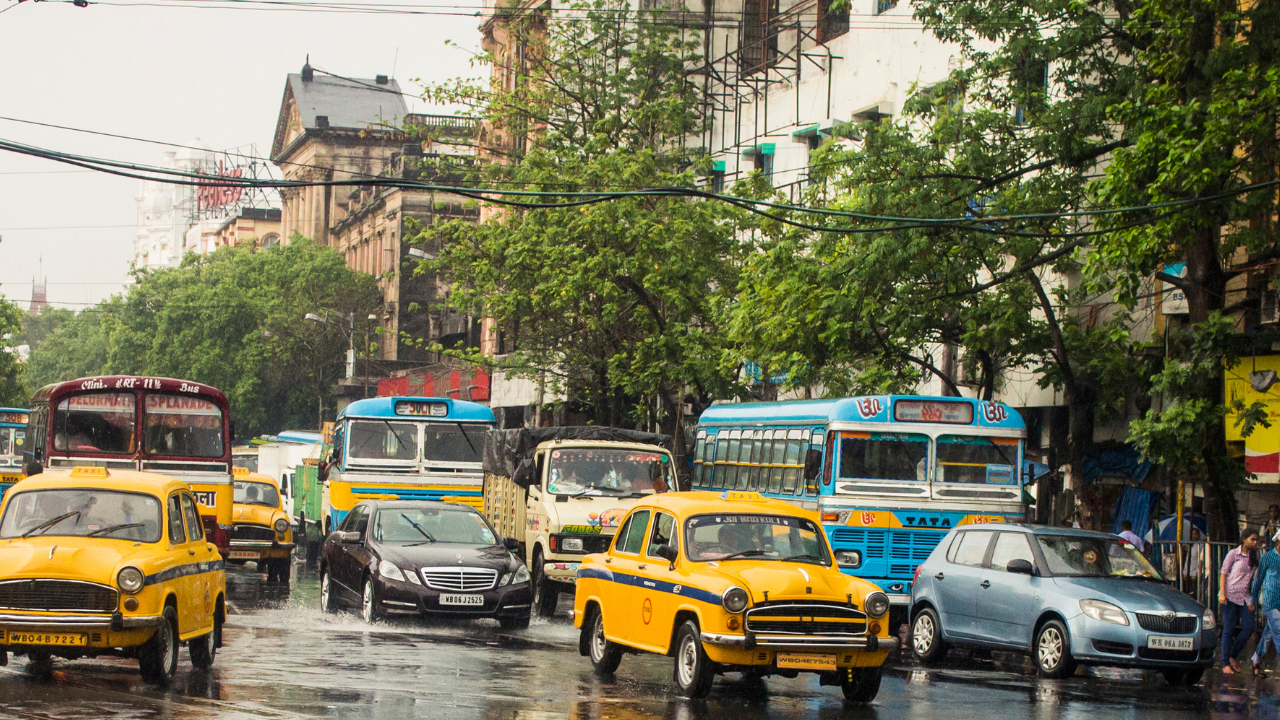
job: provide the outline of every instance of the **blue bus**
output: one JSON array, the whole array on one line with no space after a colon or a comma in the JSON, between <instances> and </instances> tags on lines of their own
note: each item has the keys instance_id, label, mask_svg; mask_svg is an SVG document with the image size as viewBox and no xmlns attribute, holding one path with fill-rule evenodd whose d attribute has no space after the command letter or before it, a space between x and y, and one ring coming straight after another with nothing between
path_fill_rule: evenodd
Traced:
<instances>
[{"instance_id":1,"label":"blue bus","mask_svg":"<svg viewBox=\"0 0 1280 720\"><path fill-rule=\"evenodd\" d=\"M25 476L25 466L26 432L29 416L27 409L9 408L0 408L0 501L11 486Z\"/></svg>"},{"instance_id":2,"label":"blue bus","mask_svg":"<svg viewBox=\"0 0 1280 720\"><path fill-rule=\"evenodd\" d=\"M486 431L495 425L495 418L488 406L446 397L374 397L353 402L340 411L333 427L332 454L327 462L328 472L324 502L326 535L359 501L374 499L437 500L460 502L483 510L483 455Z\"/></svg>"},{"instance_id":3,"label":"blue bus","mask_svg":"<svg viewBox=\"0 0 1280 720\"><path fill-rule=\"evenodd\" d=\"M842 571L875 582L892 600L895 619L904 619L916 570L950 528L965 524L1024 521L1022 465L1026 430L1020 414L1003 404L965 398L886 395L824 400L714 405L701 415L697 428L692 485L696 489L752 490L818 510Z\"/></svg>"}]
</instances>

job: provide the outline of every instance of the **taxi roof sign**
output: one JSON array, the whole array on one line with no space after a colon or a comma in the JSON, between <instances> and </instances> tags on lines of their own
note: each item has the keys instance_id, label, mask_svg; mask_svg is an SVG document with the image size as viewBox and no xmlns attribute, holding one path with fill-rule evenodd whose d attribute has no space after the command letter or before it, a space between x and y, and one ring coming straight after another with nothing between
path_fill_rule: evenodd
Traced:
<instances>
[{"instance_id":1,"label":"taxi roof sign","mask_svg":"<svg viewBox=\"0 0 1280 720\"><path fill-rule=\"evenodd\" d=\"M726 491L719 496L721 500L736 501L763 501L764 499L760 493L752 491Z\"/></svg>"},{"instance_id":2,"label":"taxi roof sign","mask_svg":"<svg viewBox=\"0 0 1280 720\"><path fill-rule=\"evenodd\" d=\"M250 471L245 467L237 466L233 468L233 476L247 476Z\"/></svg>"},{"instance_id":3,"label":"taxi roof sign","mask_svg":"<svg viewBox=\"0 0 1280 720\"><path fill-rule=\"evenodd\" d=\"M74 468L70 474L71 477L80 478L96 478L100 479L110 477L110 473L108 469L104 467L98 467L82 466Z\"/></svg>"}]
</instances>

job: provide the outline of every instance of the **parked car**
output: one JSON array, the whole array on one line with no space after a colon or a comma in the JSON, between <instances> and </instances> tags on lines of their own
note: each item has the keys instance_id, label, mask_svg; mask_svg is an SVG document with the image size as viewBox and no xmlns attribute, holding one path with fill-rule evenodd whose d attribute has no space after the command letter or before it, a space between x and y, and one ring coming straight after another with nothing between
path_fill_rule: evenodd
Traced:
<instances>
[{"instance_id":1,"label":"parked car","mask_svg":"<svg viewBox=\"0 0 1280 720\"><path fill-rule=\"evenodd\" d=\"M840 685L846 700L866 703L874 699L880 686L882 665L898 639L890 636L888 596L869 582L840 573L816 513L784 501L768 499L755 492L728 491L719 494L702 491L651 495L640 500L624 519L607 552L585 556L579 569L573 622L580 628L579 650L603 675L615 672L625 652L649 652L673 657L676 690L690 699L707 695L717 674L736 671L757 679L774 674L794 678L801 672L819 673L821 685Z\"/></svg>"},{"instance_id":2,"label":"parked car","mask_svg":"<svg viewBox=\"0 0 1280 720\"><path fill-rule=\"evenodd\" d=\"M322 609L330 613L345 605L359 608L366 623L387 615L497 619L505 630L528 627L532 601L529 569L510 551L516 546L515 540L500 540L485 518L475 509L457 503L425 501L366 501L356 504L325 541L320 560Z\"/></svg>"},{"instance_id":3,"label":"parked car","mask_svg":"<svg viewBox=\"0 0 1280 720\"><path fill-rule=\"evenodd\" d=\"M949 647L967 646L1029 651L1041 675L1054 678L1070 676L1079 664L1158 669L1173 685L1194 685L1213 661L1217 626L1212 611L1169 585L1135 547L1117 536L1100 532L1027 525L990 524L965 526L951 531L918 569L912 593L912 651L924 665L939 662Z\"/></svg>"}]
</instances>

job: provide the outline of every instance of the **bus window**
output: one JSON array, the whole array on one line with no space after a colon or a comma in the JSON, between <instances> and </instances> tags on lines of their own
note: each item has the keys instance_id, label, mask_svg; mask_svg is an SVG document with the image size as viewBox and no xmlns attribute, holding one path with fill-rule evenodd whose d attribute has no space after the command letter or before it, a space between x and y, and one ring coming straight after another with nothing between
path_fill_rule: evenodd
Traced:
<instances>
[{"instance_id":1,"label":"bus window","mask_svg":"<svg viewBox=\"0 0 1280 720\"><path fill-rule=\"evenodd\" d=\"M705 431L699 431L695 441L693 456L694 456L692 480L693 487L702 487L702 475L705 465L704 466L705 453L707 445Z\"/></svg>"},{"instance_id":2,"label":"bus window","mask_svg":"<svg viewBox=\"0 0 1280 720\"><path fill-rule=\"evenodd\" d=\"M714 469L714 465L716 441L716 434L710 434L704 439L699 441L701 445L701 452L702 464L700 468L699 477L700 487L709 488L711 485L712 474Z\"/></svg>"},{"instance_id":3,"label":"bus window","mask_svg":"<svg viewBox=\"0 0 1280 720\"><path fill-rule=\"evenodd\" d=\"M736 487L737 479L739 468L738 464L741 445L741 430L732 430L729 434L729 443L725 470L724 483L723 487L731 489Z\"/></svg>"},{"instance_id":4,"label":"bus window","mask_svg":"<svg viewBox=\"0 0 1280 720\"><path fill-rule=\"evenodd\" d=\"M143 429L147 452L158 455L209 458L222 456L224 452L223 421L221 412L217 406L208 400L187 396L159 393L146 395Z\"/></svg>"},{"instance_id":5,"label":"bus window","mask_svg":"<svg viewBox=\"0 0 1280 720\"><path fill-rule=\"evenodd\" d=\"M794 494L797 489L797 482L801 475L799 466L802 458L802 445L804 430L794 429L787 432L785 461L786 467L783 476L782 492L786 494Z\"/></svg>"},{"instance_id":6,"label":"bus window","mask_svg":"<svg viewBox=\"0 0 1280 720\"><path fill-rule=\"evenodd\" d=\"M744 489L749 477L750 470L749 463L752 445L752 431L743 431L743 435L739 449L738 457L734 459L737 464L734 476L734 482L732 486L727 483L725 488Z\"/></svg>"},{"instance_id":7,"label":"bus window","mask_svg":"<svg viewBox=\"0 0 1280 720\"><path fill-rule=\"evenodd\" d=\"M768 453L770 466L769 483L769 493L780 493L782 489L782 481L784 470L781 466L785 461L785 430L774 430L769 443L770 449Z\"/></svg>"},{"instance_id":8,"label":"bus window","mask_svg":"<svg viewBox=\"0 0 1280 720\"><path fill-rule=\"evenodd\" d=\"M922 481L927 479L926 470L929 440L927 436L915 434L873 433L856 433L846 432L841 434L840 445L839 477L847 479L916 480Z\"/></svg>"},{"instance_id":9,"label":"bus window","mask_svg":"<svg viewBox=\"0 0 1280 720\"><path fill-rule=\"evenodd\" d=\"M747 489L754 491L758 491L763 490L760 481L762 473L767 476L767 470L761 467L762 462L761 457L763 452L762 447L764 443L763 436L763 431L758 430L753 433L752 448L751 456L749 460L751 464Z\"/></svg>"},{"instance_id":10,"label":"bus window","mask_svg":"<svg viewBox=\"0 0 1280 720\"><path fill-rule=\"evenodd\" d=\"M483 459L484 440L486 427L479 425L430 423L426 423L424 427L423 457L426 462L454 463L481 463Z\"/></svg>"},{"instance_id":11,"label":"bus window","mask_svg":"<svg viewBox=\"0 0 1280 720\"><path fill-rule=\"evenodd\" d=\"M717 443L715 449L715 461L713 470L712 485L713 488L722 488L724 483L724 475L727 467L724 463L728 453L728 433L722 431L717 436Z\"/></svg>"},{"instance_id":12,"label":"bus window","mask_svg":"<svg viewBox=\"0 0 1280 720\"><path fill-rule=\"evenodd\" d=\"M57 406L54 422L54 449L62 451L91 451L113 453L133 453L135 446L135 396L130 393L96 393L88 395L78 395L62 400Z\"/></svg>"},{"instance_id":13,"label":"bus window","mask_svg":"<svg viewBox=\"0 0 1280 720\"><path fill-rule=\"evenodd\" d=\"M417 460L417 427L415 423L380 421L354 421L349 424L350 445L349 454L351 459L384 460Z\"/></svg>"},{"instance_id":14,"label":"bus window","mask_svg":"<svg viewBox=\"0 0 1280 720\"><path fill-rule=\"evenodd\" d=\"M937 445L938 481L952 483L972 483L1006 485L1016 485L1018 480L1017 472L1018 440L1011 438L996 438L975 436L943 435L938 438Z\"/></svg>"}]
</instances>

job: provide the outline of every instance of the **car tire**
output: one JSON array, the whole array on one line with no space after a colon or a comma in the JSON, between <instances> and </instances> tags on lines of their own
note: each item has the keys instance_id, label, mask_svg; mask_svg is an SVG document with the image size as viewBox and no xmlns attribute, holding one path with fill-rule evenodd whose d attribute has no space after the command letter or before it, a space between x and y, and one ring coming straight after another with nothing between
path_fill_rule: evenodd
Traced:
<instances>
[{"instance_id":1,"label":"car tire","mask_svg":"<svg viewBox=\"0 0 1280 720\"><path fill-rule=\"evenodd\" d=\"M527 629L531 621L531 617L527 615L519 617L507 617L499 618L499 623L502 630L507 631L514 631Z\"/></svg>"},{"instance_id":2,"label":"car tire","mask_svg":"<svg viewBox=\"0 0 1280 720\"><path fill-rule=\"evenodd\" d=\"M275 576L278 583L286 586L290 585L291 575L292 558L288 556L273 561L276 565L276 569Z\"/></svg>"},{"instance_id":3,"label":"car tire","mask_svg":"<svg viewBox=\"0 0 1280 720\"><path fill-rule=\"evenodd\" d=\"M34 678L43 681L51 680L53 669L53 659L51 654L45 650L32 650L27 653L28 660L26 667L27 673Z\"/></svg>"},{"instance_id":4,"label":"car tire","mask_svg":"<svg viewBox=\"0 0 1280 720\"><path fill-rule=\"evenodd\" d=\"M595 672L601 675L611 675L617 670L622 658L622 648L605 637L603 626L603 617L600 609L595 609L583 624L582 631L585 637L588 654Z\"/></svg>"},{"instance_id":5,"label":"car tire","mask_svg":"<svg viewBox=\"0 0 1280 720\"><path fill-rule=\"evenodd\" d=\"M558 584L548 579L543 569L544 562L541 550L535 550L533 566L531 569L533 573L533 612L540 618L550 617L554 615L559 600L559 588Z\"/></svg>"},{"instance_id":6,"label":"car tire","mask_svg":"<svg viewBox=\"0 0 1280 720\"><path fill-rule=\"evenodd\" d=\"M203 670L211 668L214 663L222 624L216 612L214 618L214 626L210 633L191 640L188 644L189 655L193 667Z\"/></svg>"},{"instance_id":7,"label":"car tire","mask_svg":"<svg viewBox=\"0 0 1280 720\"><path fill-rule=\"evenodd\" d=\"M686 698L697 699L706 697L710 692L716 673L715 663L707 657L702 644L698 625L692 620L688 620L681 626L676 639L675 658L673 678L679 693Z\"/></svg>"},{"instance_id":8,"label":"car tire","mask_svg":"<svg viewBox=\"0 0 1280 720\"><path fill-rule=\"evenodd\" d=\"M330 571L326 568L321 570L320 587L320 601L322 612L327 613L333 613L337 612L337 605L333 590Z\"/></svg>"},{"instance_id":9,"label":"car tire","mask_svg":"<svg viewBox=\"0 0 1280 720\"><path fill-rule=\"evenodd\" d=\"M841 681L841 688L845 701L853 703L864 704L872 702L877 695L880 688L883 669L881 665L873 668L847 668L842 672Z\"/></svg>"},{"instance_id":10,"label":"car tire","mask_svg":"<svg viewBox=\"0 0 1280 720\"><path fill-rule=\"evenodd\" d=\"M378 602L376 586L372 577L366 577L362 589L361 617L367 623L371 624L379 620L381 616L378 606Z\"/></svg>"},{"instance_id":11,"label":"car tire","mask_svg":"<svg viewBox=\"0 0 1280 720\"><path fill-rule=\"evenodd\" d=\"M1192 668L1188 669L1170 669L1160 671L1166 680L1171 686L1180 687L1193 687L1200 681L1204 673L1204 668Z\"/></svg>"},{"instance_id":12,"label":"car tire","mask_svg":"<svg viewBox=\"0 0 1280 720\"><path fill-rule=\"evenodd\" d=\"M162 622L145 644L139 647L138 654L139 669L145 682L161 686L167 685L177 671L179 648L177 617L176 612L172 606L166 606L162 615Z\"/></svg>"},{"instance_id":13,"label":"car tire","mask_svg":"<svg viewBox=\"0 0 1280 720\"><path fill-rule=\"evenodd\" d=\"M912 652L914 656L923 666L934 666L938 664L944 659L948 649L942 638L940 618L934 609L925 606L916 614L911 627L911 636Z\"/></svg>"},{"instance_id":14,"label":"car tire","mask_svg":"<svg viewBox=\"0 0 1280 720\"><path fill-rule=\"evenodd\" d=\"M1032 650L1033 658L1039 673L1042 677L1058 679L1071 676L1075 672L1076 663L1070 652L1070 637L1066 626L1058 620L1049 620L1038 629Z\"/></svg>"}]
</instances>

